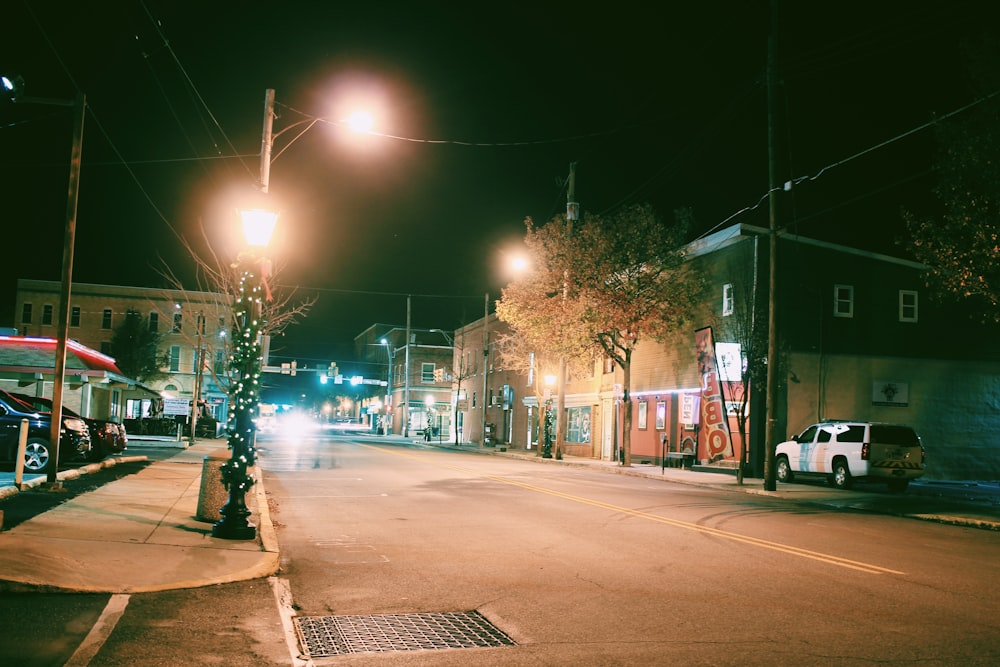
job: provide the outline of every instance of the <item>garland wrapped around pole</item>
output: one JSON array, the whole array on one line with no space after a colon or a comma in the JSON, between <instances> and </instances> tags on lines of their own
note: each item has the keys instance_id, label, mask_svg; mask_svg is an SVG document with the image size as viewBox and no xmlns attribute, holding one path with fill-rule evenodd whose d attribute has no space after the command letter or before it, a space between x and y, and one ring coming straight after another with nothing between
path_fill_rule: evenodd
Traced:
<instances>
[{"instance_id":1,"label":"garland wrapped around pole","mask_svg":"<svg viewBox=\"0 0 1000 667\"><path fill-rule=\"evenodd\" d=\"M235 371L230 391L230 408L227 432L231 458L221 468L222 481L229 494L227 502L220 510L221 519L213 527L212 536L230 539L253 539L256 535L256 526L249 522L250 511L246 506L245 495L255 480L250 472L255 462L255 418L260 400L260 389L262 353L259 334L261 330L263 280L253 271L245 267L242 273L234 306L232 353L229 360L230 366Z\"/></svg>"}]
</instances>

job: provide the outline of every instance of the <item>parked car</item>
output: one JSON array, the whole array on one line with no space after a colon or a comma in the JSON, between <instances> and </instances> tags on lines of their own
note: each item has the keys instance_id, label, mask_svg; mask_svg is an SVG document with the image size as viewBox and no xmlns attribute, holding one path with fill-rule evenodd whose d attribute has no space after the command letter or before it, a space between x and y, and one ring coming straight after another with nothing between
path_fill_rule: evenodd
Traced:
<instances>
[{"instance_id":1,"label":"parked car","mask_svg":"<svg viewBox=\"0 0 1000 667\"><path fill-rule=\"evenodd\" d=\"M92 461L99 461L110 455L121 453L127 447L127 433L124 425L108 420L95 419L81 416L63 405L62 410L64 414L81 419L86 423L90 434L91 450L88 459ZM11 392L10 395L33 407L40 412L52 413L52 399Z\"/></svg>"},{"instance_id":2,"label":"parked car","mask_svg":"<svg viewBox=\"0 0 1000 667\"><path fill-rule=\"evenodd\" d=\"M830 484L839 488L850 488L856 479L862 479L886 482L891 492L902 492L907 488L909 481L924 475L925 453L918 436L912 428L905 425L858 421L840 421L832 420L809 426L801 433L776 446L775 463L777 480L790 483L796 475L819 475L827 477Z\"/></svg>"},{"instance_id":3,"label":"parked car","mask_svg":"<svg viewBox=\"0 0 1000 667\"><path fill-rule=\"evenodd\" d=\"M31 473L46 473L53 464L50 440L51 424L51 413L38 410L34 407L21 401L5 391L0 390L0 461L10 464L16 461L22 420L28 420L27 446L24 455L24 471ZM59 463L87 460L91 450L90 434L86 423L79 417L63 414L59 448Z\"/></svg>"}]
</instances>

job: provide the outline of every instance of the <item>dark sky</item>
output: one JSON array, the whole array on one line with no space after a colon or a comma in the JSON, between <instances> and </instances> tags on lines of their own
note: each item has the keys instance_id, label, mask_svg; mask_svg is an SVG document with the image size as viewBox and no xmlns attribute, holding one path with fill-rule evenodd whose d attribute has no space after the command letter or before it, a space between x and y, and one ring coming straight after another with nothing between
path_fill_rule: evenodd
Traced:
<instances>
[{"instance_id":1,"label":"dark sky","mask_svg":"<svg viewBox=\"0 0 1000 667\"><path fill-rule=\"evenodd\" d=\"M264 90L276 88L275 133L309 117L342 118L355 96L377 108L379 132L399 138L353 136L341 126L321 122L291 144L296 128L277 136L269 190L283 212L276 261L284 266L281 283L320 298L310 316L285 336L278 353L314 360L346 357L353 337L373 322L405 323L407 294L412 295L413 327L453 329L482 315L483 293L499 296L505 255L523 238L525 216L542 222L565 209L568 165L577 162L576 192L585 212L604 213L632 202L650 202L667 219L677 207L692 206L702 233L728 221L767 225L766 205L732 216L758 203L767 191L768 160L765 73L769 19L767 2L472 3L468 2L187 2L155 0L86 3L11 1L5 8L0 70L23 75L29 95L68 99L81 90L88 100L75 256L74 281L157 287L164 262L192 286L192 261L180 239L203 251L203 238L226 257L237 203L251 197L259 166ZM853 156L786 196L783 222L803 234L899 255L900 208L928 208L935 146L929 129L880 145L977 99L962 60L961 42L997 25L996 2L848 2L780 2L778 123L780 180L814 175ZM69 110L57 106L0 104L0 193L4 258L0 267L0 326L13 325L16 278L60 279L71 124Z\"/></svg>"}]
</instances>

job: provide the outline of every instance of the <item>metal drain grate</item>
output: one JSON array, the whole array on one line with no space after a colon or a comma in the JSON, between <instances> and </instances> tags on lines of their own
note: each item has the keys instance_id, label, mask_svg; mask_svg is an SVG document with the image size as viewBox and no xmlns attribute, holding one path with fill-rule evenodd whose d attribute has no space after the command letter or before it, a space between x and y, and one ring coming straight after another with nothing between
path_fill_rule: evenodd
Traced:
<instances>
[{"instance_id":1,"label":"metal drain grate","mask_svg":"<svg viewBox=\"0 0 1000 667\"><path fill-rule=\"evenodd\" d=\"M341 616L295 617L294 623L305 651L311 657L325 657L355 653L460 648L493 647L515 645L515 642L476 611L462 612Z\"/></svg>"}]
</instances>

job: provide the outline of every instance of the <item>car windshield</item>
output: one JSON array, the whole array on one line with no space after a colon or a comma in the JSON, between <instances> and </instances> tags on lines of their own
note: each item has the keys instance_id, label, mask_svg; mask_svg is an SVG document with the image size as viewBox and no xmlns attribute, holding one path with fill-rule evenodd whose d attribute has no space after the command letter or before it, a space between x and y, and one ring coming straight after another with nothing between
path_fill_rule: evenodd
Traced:
<instances>
[{"instance_id":1,"label":"car windshield","mask_svg":"<svg viewBox=\"0 0 1000 667\"><path fill-rule=\"evenodd\" d=\"M16 396L3 391L3 397L11 406L17 410L25 412L34 412L39 411L35 407Z\"/></svg>"}]
</instances>

